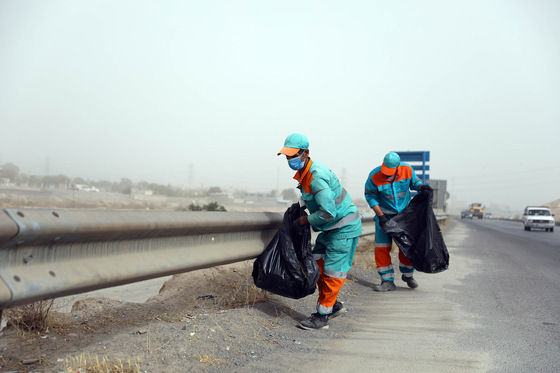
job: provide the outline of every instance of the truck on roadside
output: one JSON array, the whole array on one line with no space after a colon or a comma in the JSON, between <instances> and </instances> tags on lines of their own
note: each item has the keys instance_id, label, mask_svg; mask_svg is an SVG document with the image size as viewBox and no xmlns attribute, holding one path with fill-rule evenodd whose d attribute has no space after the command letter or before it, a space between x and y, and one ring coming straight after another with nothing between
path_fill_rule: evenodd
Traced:
<instances>
[{"instance_id":1,"label":"truck on roadside","mask_svg":"<svg viewBox=\"0 0 560 373\"><path fill-rule=\"evenodd\" d=\"M473 218L483 219L484 213L484 206L480 203L471 203L469 206L469 211L473 214Z\"/></svg>"}]
</instances>

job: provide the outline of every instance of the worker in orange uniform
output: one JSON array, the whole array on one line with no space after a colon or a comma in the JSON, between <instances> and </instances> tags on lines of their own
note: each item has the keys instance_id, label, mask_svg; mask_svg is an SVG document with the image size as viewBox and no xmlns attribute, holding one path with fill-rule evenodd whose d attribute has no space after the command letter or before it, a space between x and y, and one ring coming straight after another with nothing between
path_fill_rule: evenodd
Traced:
<instances>
[{"instance_id":1,"label":"worker in orange uniform","mask_svg":"<svg viewBox=\"0 0 560 373\"><path fill-rule=\"evenodd\" d=\"M298 208L302 206L309 211L309 215L304 215L294 222L294 230L296 231L305 225L310 225L314 231L321 231L317 238L313 251L314 258L317 262L321 273L317 284L319 295L316 310L309 318L300 322L298 326L306 330L323 329L328 329L328 320L344 312L345 308L337 299L340 290L351 268L359 237L362 231L361 218L347 191L343 188L335 174L324 165L318 162L313 162L309 156L309 143L306 137L301 134L294 133L287 137L282 148L278 154L285 154L289 167L296 171L294 179L298 181L298 188L301 193L301 200L290 208Z\"/></svg>"},{"instance_id":2,"label":"worker in orange uniform","mask_svg":"<svg viewBox=\"0 0 560 373\"><path fill-rule=\"evenodd\" d=\"M384 228L388 221L407 207L411 200L410 190L424 191L433 189L428 185L423 185L411 166L400 161L400 156L394 152L388 152L384 158L382 165L371 171L365 183L365 197L369 205L375 213L375 259L378 272L381 278L381 284L374 286L374 290L383 292L397 290L394 281L394 271L390 255L392 241L391 236L385 233ZM414 267L399 249L399 268L402 275L401 279L411 288L417 288L419 283L413 278Z\"/></svg>"}]
</instances>

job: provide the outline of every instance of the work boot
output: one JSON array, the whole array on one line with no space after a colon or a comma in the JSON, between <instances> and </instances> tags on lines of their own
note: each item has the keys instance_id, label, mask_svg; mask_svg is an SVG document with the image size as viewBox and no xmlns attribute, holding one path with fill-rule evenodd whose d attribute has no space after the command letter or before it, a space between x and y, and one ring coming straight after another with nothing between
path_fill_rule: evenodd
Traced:
<instances>
[{"instance_id":1,"label":"work boot","mask_svg":"<svg viewBox=\"0 0 560 373\"><path fill-rule=\"evenodd\" d=\"M332 313L328 315L328 319L330 319L338 316L346 312L347 310L340 301L336 301L333 307L333 309Z\"/></svg>"},{"instance_id":2,"label":"work boot","mask_svg":"<svg viewBox=\"0 0 560 373\"><path fill-rule=\"evenodd\" d=\"M406 282L409 287L413 289L418 287L419 286L417 281L411 276L412 277L405 277L403 274L401 278L404 282Z\"/></svg>"},{"instance_id":3,"label":"work boot","mask_svg":"<svg viewBox=\"0 0 560 373\"><path fill-rule=\"evenodd\" d=\"M310 318L307 319L300 322L298 326L303 329L310 330L327 329L329 328L328 321L328 315L324 315L317 313L313 313Z\"/></svg>"},{"instance_id":4,"label":"work boot","mask_svg":"<svg viewBox=\"0 0 560 373\"><path fill-rule=\"evenodd\" d=\"M396 286L393 281L381 281L383 282L379 285L375 285L373 286L373 290L379 292L393 291L396 290Z\"/></svg>"}]
</instances>

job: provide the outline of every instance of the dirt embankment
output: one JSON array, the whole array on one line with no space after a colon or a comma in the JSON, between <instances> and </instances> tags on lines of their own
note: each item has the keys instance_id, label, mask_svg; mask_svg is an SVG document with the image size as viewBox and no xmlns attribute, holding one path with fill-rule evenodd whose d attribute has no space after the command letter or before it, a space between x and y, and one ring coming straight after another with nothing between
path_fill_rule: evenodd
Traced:
<instances>
[{"instance_id":1,"label":"dirt embankment","mask_svg":"<svg viewBox=\"0 0 560 373\"><path fill-rule=\"evenodd\" d=\"M159 293L144 303L134 303L104 298L85 298L73 304L71 313L52 312L51 325L47 332L22 334L12 327L5 328L0 334L0 370L26 372L84 372L87 359L110 359L133 364L131 371L148 372L198 372L243 371L244 366L266 355L277 354L291 359L299 354L320 351L322 338L339 338L351 327L345 322L346 314L332 321L330 330L322 330L318 340L318 333L298 329L295 325L315 311L316 294L297 300L272 295L254 287L251 275L252 261L176 275L164 283ZM371 239L363 238L360 243L352 271L339 297L352 312L352 302L359 301L360 292L371 291L371 286L378 281L373 258L373 246ZM90 363L90 368L94 369L95 363Z\"/></svg>"}]
</instances>

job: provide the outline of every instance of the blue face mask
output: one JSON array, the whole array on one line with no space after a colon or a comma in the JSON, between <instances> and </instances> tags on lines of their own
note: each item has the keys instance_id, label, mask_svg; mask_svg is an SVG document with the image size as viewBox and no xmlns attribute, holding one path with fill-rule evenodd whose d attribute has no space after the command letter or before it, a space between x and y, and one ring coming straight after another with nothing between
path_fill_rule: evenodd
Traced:
<instances>
[{"instance_id":1,"label":"blue face mask","mask_svg":"<svg viewBox=\"0 0 560 373\"><path fill-rule=\"evenodd\" d=\"M288 159L288 161L289 167L294 170L299 170L304 167L305 162L300 159L300 157L294 157L296 158Z\"/></svg>"}]
</instances>

